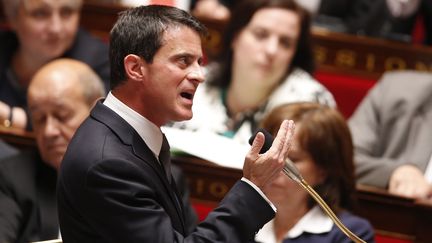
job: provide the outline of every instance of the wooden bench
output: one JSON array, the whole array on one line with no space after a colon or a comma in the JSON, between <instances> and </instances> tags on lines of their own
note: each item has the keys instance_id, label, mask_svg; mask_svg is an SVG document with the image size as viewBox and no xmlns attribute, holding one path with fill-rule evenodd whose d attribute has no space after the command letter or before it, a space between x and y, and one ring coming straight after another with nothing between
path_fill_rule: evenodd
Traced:
<instances>
[{"instance_id":1,"label":"wooden bench","mask_svg":"<svg viewBox=\"0 0 432 243\"><path fill-rule=\"evenodd\" d=\"M31 132L24 131L20 129L10 128L6 128L1 125L0 126L0 139L1 139L10 144L16 147L21 149L32 148L36 147L36 142L34 136L35 135Z\"/></svg>"}]
</instances>

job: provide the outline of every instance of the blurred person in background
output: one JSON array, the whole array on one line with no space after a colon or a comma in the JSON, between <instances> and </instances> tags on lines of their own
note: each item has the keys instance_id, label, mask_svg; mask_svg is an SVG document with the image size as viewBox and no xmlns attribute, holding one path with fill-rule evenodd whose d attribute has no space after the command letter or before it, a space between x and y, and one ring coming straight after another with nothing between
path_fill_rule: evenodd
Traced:
<instances>
[{"instance_id":1,"label":"blurred person in background","mask_svg":"<svg viewBox=\"0 0 432 243\"><path fill-rule=\"evenodd\" d=\"M31 131L31 124L28 118L26 94L29 83L36 71L51 60L61 57L67 57L85 62L99 75L108 87L109 73L108 46L85 31L79 28L79 23L82 0L2 0L3 8L8 24L9 29L0 33L0 121L8 127L26 128Z\"/></svg>"},{"instance_id":2,"label":"blurred person in background","mask_svg":"<svg viewBox=\"0 0 432 243\"><path fill-rule=\"evenodd\" d=\"M355 205L355 182L353 156L353 147L349 128L344 118L336 109L314 103L302 102L282 105L272 110L262 121L261 126L275 136L280 123L285 119L292 119L296 124L296 128L291 149L288 156L297 168L305 180L323 199L338 217L344 225L363 240L369 243L374 242L374 231L368 221L351 213ZM299 185L281 172L278 177L269 187L269 199L274 203L278 210L275 218L264 226L257 234L256 241L264 243L288 242L314 242L318 243L351 242L349 238L340 230L306 191Z\"/></svg>"},{"instance_id":3,"label":"blurred person in background","mask_svg":"<svg viewBox=\"0 0 432 243\"><path fill-rule=\"evenodd\" d=\"M391 71L386 73L366 95L349 120L349 124L353 138L355 149L356 175L360 183L386 189L391 193L401 196L426 199L432 197L432 134L431 130L432 118L432 75L428 72L409 70L405 71Z\"/></svg>"},{"instance_id":4,"label":"blurred person in background","mask_svg":"<svg viewBox=\"0 0 432 243\"><path fill-rule=\"evenodd\" d=\"M200 19L204 19L224 22L228 21L231 15L231 9L234 4L234 0L196 0L191 2L191 14Z\"/></svg>"},{"instance_id":5,"label":"blurred person in background","mask_svg":"<svg viewBox=\"0 0 432 243\"><path fill-rule=\"evenodd\" d=\"M206 83L199 86L194 96L193 117L190 121L174 123L173 127L201 131L209 131L236 139L245 144L256 128L263 116L276 106L286 103L298 101L312 101L335 107L336 103L331 93L322 85L311 76L314 68L314 61L310 44L310 21L309 14L292 0L245 0L238 3L233 11L236 18L229 22L225 34L222 50L218 59L214 62L209 64Z\"/></svg>"}]
</instances>

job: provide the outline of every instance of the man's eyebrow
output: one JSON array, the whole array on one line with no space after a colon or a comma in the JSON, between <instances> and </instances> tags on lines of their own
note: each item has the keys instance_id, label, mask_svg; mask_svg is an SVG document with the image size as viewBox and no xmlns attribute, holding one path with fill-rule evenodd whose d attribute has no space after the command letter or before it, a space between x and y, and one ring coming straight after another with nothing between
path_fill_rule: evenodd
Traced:
<instances>
[{"instance_id":1,"label":"man's eyebrow","mask_svg":"<svg viewBox=\"0 0 432 243\"><path fill-rule=\"evenodd\" d=\"M191 54L192 53L186 52L180 52L182 53L178 53L173 56L175 58L184 58L182 57L191 58L199 58L199 56Z\"/></svg>"},{"instance_id":2,"label":"man's eyebrow","mask_svg":"<svg viewBox=\"0 0 432 243\"><path fill-rule=\"evenodd\" d=\"M41 105L35 104L31 104L33 105L28 105L28 109L31 110L37 110L41 108Z\"/></svg>"},{"instance_id":3,"label":"man's eyebrow","mask_svg":"<svg viewBox=\"0 0 432 243\"><path fill-rule=\"evenodd\" d=\"M187 52L181 52L183 53L178 53L172 56L172 59L175 60L182 58L187 58L185 59L192 60L197 59L198 63L201 64L202 64L203 56L201 55L195 55L191 53Z\"/></svg>"},{"instance_id":4,"label":"man's eyebrow","mask_svg":"<svg viewBox=\"0 0 432 243\"><path fill-rule=\"evenodd\" d=\"M29 106L28 109L30 113L33 113L38 110L38 107L34 106Z\"/></svg>"}]
</instances>

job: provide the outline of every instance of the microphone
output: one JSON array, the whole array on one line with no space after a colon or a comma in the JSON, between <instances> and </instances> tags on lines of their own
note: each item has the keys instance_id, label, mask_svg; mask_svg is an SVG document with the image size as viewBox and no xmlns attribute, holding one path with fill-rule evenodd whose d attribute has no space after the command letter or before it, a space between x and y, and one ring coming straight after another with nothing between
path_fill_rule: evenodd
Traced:
<instances>
[{"instance_id":1,"label":"microphone","mask_svg":"<svg viewBox=\"0 0 432 243\"><path fill-rule=\"evenodd\" d=\"M289 158L286 158L285 163L285 167L284 165L283 171L288 177L297 182L300 183L303 179L299 171L294 164ZM265 140L263 145L259 153L262 154L268 151L272 145L274 139L272 135L266 130L262 128L260 128L250 137L249 141L248 141L251 146L256 136L259 132L263 133L265 137Z\"/></svg>"},{"instance_id":2,"label":"microphone","mask_svg":"<svg viewBox=\"0 0 432 243\"><path fill-rule=\"evenodd\" d=\"M248 141L251 146L253 142L258 133L259 132L263 133L265 137L265 141L264 144L259 153L262 154L269 150L272 144L274 139L272 135L266 130L262 128L260 128L250 137L249 141Z\"/></svg>"}]
</instances>

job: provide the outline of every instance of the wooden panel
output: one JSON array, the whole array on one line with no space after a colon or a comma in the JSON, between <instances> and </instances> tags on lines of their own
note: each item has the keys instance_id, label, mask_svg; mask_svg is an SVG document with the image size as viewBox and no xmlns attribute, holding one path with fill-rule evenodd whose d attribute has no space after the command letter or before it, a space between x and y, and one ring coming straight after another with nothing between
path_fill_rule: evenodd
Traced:
<instances>
[{"instance_id":1,"label":"wooden panel","mask_svg":"<svg viewBox=\"0 0 432 243\"><path fill-rule=\"evenodd\" d=\"M1 125L0 126L0 139L19 148L23 148L23 149L36 146L35 138L33 133L25 131L23 131L20 129L10 128L6 128Z\"/></svg>"},{"instance_id":2,"label":"wooden panel","mask_svg":"<svg viewBox=\"0 0 432 243\"><path fill-rule=\"evenodd\" d=\"M109 41L109 33L111 29L116 21L120 12L126 9L125 7L118 4L108 4L100 3L94 0L86 0L83 6L81 14L81 19L80 24L82 26L93 34L105 40Z\"/></svg>"},{"instance_id":3,"label":"wooden panel","mask_svg":"<svg viewBox=\"0 0 432 243\"><path fill-rule=\"evenodd\" d=\"M367 78L377 79L384 71L408 69L425 70L430 71L432 67L432 48L420 45L412 45L381 39L375 39L362 36L355 36L344 34L327 32L329 31L314 29L313 36L315 56L318 64L319 70L323 71L360 76Z\"/></svg>"},{"instance_id":4,"label":"wooden panel","mask_svg":"<svg viewBox=\"0 0 432 243\"><path fill-rule=\"evenodd\" d=\"M192 198L203 202L208 201L206 202L217 203L222 199L226 193L234 184L238 180L242 177L242 171L234 169L219 166L207 161L198 158L185 156L187 157L174 157L172 162L179 165L184 171L189 179L191 194Z\"/></svg>"}]
</instances>

